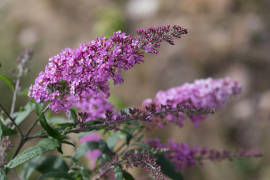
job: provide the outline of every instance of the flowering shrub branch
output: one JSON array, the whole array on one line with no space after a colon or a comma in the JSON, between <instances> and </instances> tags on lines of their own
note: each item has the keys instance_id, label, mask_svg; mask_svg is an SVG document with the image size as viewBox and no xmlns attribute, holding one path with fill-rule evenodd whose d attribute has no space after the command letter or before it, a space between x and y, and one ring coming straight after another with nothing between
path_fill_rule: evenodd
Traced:
<instances>
[{"instance_id":1,"label":"flowering shrub branch","mask_svg":"<svg viewBox=\"0 0 270 180\"><path fill-rule=\"evenodd\" d=\"M158 54L162 41L174 46L174 40L179 38L188 33L186 29L176 25L170 25L137 30L137 36L132 36L119 31L114 33L111 38L99 37L95 40L81 44L79 48L73 49L68 48L61 51L58 55L51 57L44 71L40 72L34 83L29 87L28 96L33 99L20 111L14 113L16 98L20 91L20 79L24 72L26 63L31 55L31 51L27 51L21 56L18 67L18 74L15 86L7 77L0 75L1 79L14 90L14 94L10 113L0 104L1 113L0 120L0 144L1 152L0 157L1 179L6 179L8 171L24 163L21 175L23 179L29 179L34 170L41 172L40 179L50 177L57 179L109 179L113 176L118 180L124 179L129 180L134 178L127 170L138 167L143 169L155 179L163 179L167 176L172 179L183 179L181 172L184 166L201 165L207 159L212 161L231 160L246 157L258 157L262 155L258 150L219 151L205 148L191 147L184 143L176 143L171 139L168 145L163 144L157 139L144 140L143 136L148 129L161 128L170 123L176 123L179 127L183 127L183 121L188 118L196 127L211 114L223 107L226 101L231 97L240 93L241 87L238 83L227 78L215 79L202 79L163 91L159 91L154 98L144 100L141 107L118 110L109 102L110 92L109 84L111 80L116 85L124 82L122 73L143 62L145 53ZM37 118L25 132L20 126L34 110ZM11 149L9 136L15 135L18 131L20 138L19 145ZM74 154L70 156L63 155L62 144L67 144L74 147ZM22 146L33 139L39 139L39 143L21 152ZM48 111L63 112L67 115L65 119L50 116ZM80 147L70 140L69 133L79 134ZM83 157L89 160L89 167L85 167L79 160ZM47 156L43 154L56 149L61 154ZM40 131L33 133L37 126L41 127ZM13 156L8 155L9 150L13 152ZM70 159L69 164L64 159Z\"/></svg>"}]
</instances>

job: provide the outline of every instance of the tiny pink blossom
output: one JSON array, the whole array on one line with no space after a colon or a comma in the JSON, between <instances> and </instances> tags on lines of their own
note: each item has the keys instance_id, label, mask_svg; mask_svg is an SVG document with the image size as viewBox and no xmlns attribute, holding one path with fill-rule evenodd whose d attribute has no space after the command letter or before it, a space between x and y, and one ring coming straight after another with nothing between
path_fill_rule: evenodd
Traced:
<instances>
[{"instance_id":1,"label":"tiny pink blossom","mask_svg":"<svg viewBox=\"0 0 270 180\"><path fill-rule=\"evenodd\" d=\"M103 139L101 135L98 133L92 132L80 138L80 143L91 142L97 142L101 140L102 139Z\"/></svg>"},{"instance_id":2,"label":"tiny pink blossom","mask_svg":"<svg viewBox=\"0 0 270 180\"><path fill-rule=\"evenodd\" d=\"M89 165L91 169L95 168L96 166L96 162L98 158L102 153L99 149L95 149L95 150L90 151L85 154L85 158L86 157L90 159Z\"/></svg>"},{"instance_id":3,"label":"tiny pink blossom","mask_svg":"<svg viewBox=\"0 0 270 180\"><path fill-rule=\"evenodd\" d=\"M96 149L92 150L88 152L86 152L85 157L89 158L90 160L89 165L91 169L95 168L96 164L96 162L98 158L101 154L102 153L99 149ZM94 132L90 132L90 133L80 138L80 143L93 142L98 142L102 139L104 138L98 133Z\"/></svg>"}]
</instances>

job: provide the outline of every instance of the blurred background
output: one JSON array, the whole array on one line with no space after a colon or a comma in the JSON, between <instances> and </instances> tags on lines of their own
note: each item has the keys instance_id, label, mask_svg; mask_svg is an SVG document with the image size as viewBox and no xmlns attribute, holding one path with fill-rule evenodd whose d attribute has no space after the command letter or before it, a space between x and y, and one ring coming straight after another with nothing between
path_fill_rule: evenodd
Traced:
<instances>
[{"instance_id":1,"label":"blurred background","mask_svg":"<svg viewBox=\"0 0 270 180\"><path fill-rule=\"evenodd\" d=\"M145 56L145 63L137 66L125 74L126 81L122 85L112 88L113 101L118 107L129 106L140 106L143 99L154 96L159 89L164 90L199 78L228 76L240 82L243 87L242 94L230 100L222 111L217 113L208 120L204 121L199 127L195 128L188 121L182 129L172 126L149 133L148 137L160 136L165 144L168 138L173 137L179 141L187 142L188 144L219 149L242 148L260 148L265 155L259 159L242 160L231 162L206 162L203 167L183 168L184 179L193 180L270 180L270 145L269 141L270 96L270 4L270 0L75 0L23 0L0 0L0 60L1 64L0 73L14 79L16 75L12 73L16 66L16 59L25 48L33 48L34 55L29 65L29 73L23 77L22 88L27 88L33 82L39 71L43 70L50 56L54 56L62 49L67 47L76 48L82 42L91 40L100 35L109 36L115 31L120 29L131 34L135 33L135 28L171 24L178 24L189 29L189 34L177 41L175 46L162 45L159 56L149 55ZM0 103L9 108L12 94L4 84L0 81ZM26 102L26 97L19 97L18 108Z\"/></svg>"}]
</instances>

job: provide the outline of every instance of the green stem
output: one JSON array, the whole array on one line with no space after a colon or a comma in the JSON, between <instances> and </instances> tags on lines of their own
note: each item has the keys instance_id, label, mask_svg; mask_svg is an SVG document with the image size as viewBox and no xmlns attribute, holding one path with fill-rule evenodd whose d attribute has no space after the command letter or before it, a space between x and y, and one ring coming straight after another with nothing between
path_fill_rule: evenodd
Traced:
<instances>
[{"instance_id":1,"label":"green stem","mask_svg":"<svg viewBox=\"0 0 270 180\"><path fill-rule=\"evenodd\" d=\"M0 103L0 107L2 110L10 120L13 125L15 126L19 133L20 133L21 137L25 137L24 136L21 129L19 127L16 123L14 117L13 119L10 115L2 105Z\"/></svg>"},{"instance_id":2,"label":"green stem","mask_svg":"<svg viewBox=\"0 0 270 180\"><path fill-rule=\"evenodd\" d=\"M35 138L41 138L41 136L37 136L29 137L30 134L34 128L37 124L39 120L39 117L32 125L26 134L26 135L21 134L21 137L20 142L13 156L13 158L17 156L17 155L20 151L21 149L27 141ZM48 105L47 107L41 112L46 112L48 109ZM42 138L44 138L43 135Z\"/></svg>"},{"instance_id":3,"label":"green stem","mask_svg":"<svg viewBox=\"0 0 270 180\"><path fill-rule=\"evenodd\" d=\"M23 146L25 144L26 140L24 137L21 137L20 142L15 152L16 153L14 153L12 158L16 157L20 150Z\"/></svg>"},{"instance_id":4,"label":"green stem","mask_svg":"<svg viewBox=\"0 0 270 180\"><path fill-rule=\"evenodd\" d=\"M31 50L26 50L19 59L20 62L17 68L18 70L18 72L15 86L15 90L14 90L12 102L11 107L10 116L14 116L13 115L15 108L17 95L19 91L20 87L20 81L23 74L26 62L31 58L32 52Z\"/></svg>"}]
</instances>

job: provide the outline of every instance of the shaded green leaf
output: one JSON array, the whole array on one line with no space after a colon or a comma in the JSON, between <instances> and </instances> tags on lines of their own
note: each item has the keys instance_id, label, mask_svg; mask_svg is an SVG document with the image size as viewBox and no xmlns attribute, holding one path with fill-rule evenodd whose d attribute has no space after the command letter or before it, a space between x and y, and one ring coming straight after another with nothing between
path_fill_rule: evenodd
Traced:
<instances>
[{"instance_id":1,"label":"shaded green leaf","mask_svg":"<svg viewBox=\"0 0 270 180\"><path fill-rule=\"evenodd\" d=\"M17 125L18 125L26 119L24 118L27 118L34 109L35 107L36 106L32 103L31 102L27 103L24 107L23 110L16 112L14 114L15 121Z\"/></svg>"},{"instance_id":2,"label":"shaded green leaf","mask_svg":"<svg viewBox=\"0 0 270 180\"><path fill-rule=\"evenodd\" d=\"M73 180L73 179L68 173L56 171L53 171L46 173L39 177L38 180L41 180L47 178L58 178L62 179Z\"/></svg>"},{"instance_id":3,"label":"shaded green leaf","mask_svg":"<svg viewBox=\"0 0 270 180\"><path fill-rule=\"evenodd\" d=\"M48 124L45 116L44 113L41 113L39 116L40 123L43 128L44 129L45 129L49 136L53 137L54 138L59 140L63 139L63 137L58 131L54 129Z\"/></svg>"},{"instance_id":4,"label":"shaded green leaf","mask_svg":"<svg viewBox=\"0 0 270 180\"><path fill-rule=\"evenodd\" d=\"M87 152L95 149L99 149L99 142L87 142L83 144L78 147L73 156L73 157L77 159L78 158L79 158L85 154Z\"/></svg>"},{"instance_id":5,"label":"shaded green leaf","mask_svg":"<svg viewBox=\"0 0 270 180\"><path fill-rule=\"evenodd\" d=\"M91 128L91 126L95 125L102 124L105 122L101 120L96 120L94 121L90 121L85 123L85 126Z\"/></svg>"},{"instance_id":6,"label":"shaded green leaf","mask_svg":"<svg viewBox=\"0 0 270 180\"><path fill-rule=\"evenodd\" d=\"M35 110L37 115L40 116L42 113L44 105L42 102L38 103L34 102L35 104Z\"/></svg>"},{"instance_id":7,"label":"shaded green leaf","mask_svg":"<svg viewBox=\"0 0 270 180\"><path fill-rule=\"evenodd\" d=\"M0 140L2 140L2 137L5 136L9 136L13 135L17 133L17 131L9 128L5 125L3 124L1 120L0 121Z\"/></svg>"},{"instance_id":8,"label":"shaded green leaf","mask_svg":"<svg viewBox=\"0 0 270 180\"><path fill-rule=\"evenodd\" d=\"M69 111L68 109L68 119L72 120L74 123L78 122L78 118L75 110L74 109L70 109Z\"/></svg>"},{"instance_id":9,"label":"shaded green leaf","mask_svg":"<svg viewBox=\"0 0 270 180\"><path fill-rule=\"evenodd\" d=\"M3 75L0 75L0 79L13 91L15 88L15 86L13 82L11 81L13 80L11 80L7 77Z\"/></svg>"},{"instance_id":10,"label":"shaded green leaf","mask_svg":"<svg viewBox=\"0 0 270 180\"><path fill-rule=\"evenodd\" d=\"M184 180L184 179L181 173L175 169L174 164L167 158L163 155L161 154L157 154L159 155L155 155L156 159L157 159L157 163L161 168L162 173L173 180Z\"/></svg>"},{"instance_id":11,"label":"shaded green leaf","mask_svg":"<svg viewBox=\"0 0 270 180\"><path fill-rule=\"evenodd\" d=\"M121 133L120 138L124 139L125 140L127 145L129 145L131 140L133 137L133 135L136 130L137 128L138 130L138 126L134 127L122 126L120 130Z\"/></svg>"},{"instance_id":12,"label":"shaded green leaf","mask_svg":"<svg viewBox=\"0 0 270 180\"><path fill-rule=\"evenodd\" d=\"M61 144L57 147L57 151L62 154L63 154L62 148L62 144Z\"/></svg>"},{"instance_id":13,"label":"shaded green leaf","mask_svg":"<svg viewBox=\"0 0 270 180\"><path fill-rule=\"evenodd\" d=\"M7 180L7 177L5 168L0 168L0 180Z\"/></svg>"},{"instance_id":14,"label":"shaded green leaf","mask_svg":"<svg viewBox=\"0 0 270 180\"><path fill-rule=\"evenodd\" d=\"M2 140L3 134L2 128L0 128L0 142Z\"/></svg>"},{"instance_id":15,"label":"shaded green leaf","mask_svg":"<svg viewBox=\"0 0 270 180\"><path fill-rule=\"evenodd\" d=\"M121 167L118 165L117 164L114 168L114 172L115 180L124 180L123 172Z\"/></svg>"},{"instance_id":16,"label":"shaded green leaf","mask_svg":"<svg viewBox=\"0 0 270 180\"><path fill-rule=\"evenodd\" d=\"M70 145L74 147L76 146L72 143L68 141L61 141L61 143Z\"/></svg>"},{"instance_id":17,"label":"shaded green leaf","mask_svg":"<svg viewBox=\"0 0 270 180\"><path fill-rule=\"evenodd\" d=\"M25 162L30 160L36 157L40 156L46 152L56 149L59 146L57 141L53 139L47 139L49 138L41 140L37 145L36 145L27 149L26 150L19 154L13 159L8 163L6 167L11 168L17 167L18 166Z\"/></svg>"},{"instance_id":18,"label":"shaded green leaf","mask_svg":"<svg viewBox=\"0 0 270 180\"><path fill-rule=\"evenodd\" d=\"M48 123L53 125L65 123L69 122L66 118L59 116L54 116L52 117L47 117L47 121Z\"/></svg>"},{"instance_id":19,"label":"shaded green leaf","mask_svg":"<svg viewBox=\"0 0 270 180\"><path fill-rule=\"evenodd\" d=\"M54 155L50 155L52 156L44 156L33 159L26 163L22 171L22 176L23 180L28 180L32 174L35 170L41 172L39 173L45 174L51 171L68 172L69 168L65 161L62 159Z\"/></svg>"},{"instance_id":20,"label":"shaded green leaf","mask_svg":"<svg viewBox=\"0 0 270 180\"><path fill-rule=\"evenodd\" d=\"M59 128L66 128L71 127L69 128L75 127L75 124L69 120L63 117L59 116L55 116L53 117L47 117L46 119L48 123L49 124L54 127Z\"/></svg>"},{"instance_id":21,"label":"shaded green leaf","mask_svg":"<svg viewBox=\"0 0 270 180\"><path fill-rule=\"evenodd\" d=\"M111 152L106 142L107 141L101 140L99 142L99 149L104 153L110 153Z\"/></svg>"},{"instance_id":22,"label":"shaded green leaf","mask_svg":"<svg viewBox=\"0 0 270 180\"><path fill-rule=\"evenodd\" d=\"M118 131L114 133L113 133L108 137L106 141L109 148L112 149L113 149L115 145L120 137L119 137L121 133Z\"/></svg>"},{"instance_id":23,"label":"shaded green leaf","mask_svg":"<svg viewBox=\"0 0 270 180\"><path fill-rule=\"evenodd\" d=\"M102 167L106 164L104 163L111 162L113 160L113 156L110 155L105 153L102 153L98 158L96 162L97 165L101 165L99 166Z\"/></svg>"},{"instance_id":24,"label":"shaded green leaf","mask_svg":"<svg viewBox=\"0 0 270 180\"><path fill-rule=\"evenodd\" d=\"M123 175L125 180L135 180L135 179L129 172L125 171L123 171Z\"/></svg>"},{"instance_id":25,"label":"shaded green leaf","mask_svg":"<svg viewBox=\"0 0 270 180\"><path fill-rule=\"evenodd\" d=\"M89 180L90 178L90 171L88 169L82 168L80 169L80 173L81 175L83 180Z\"/></svg>"}]
</instances>

